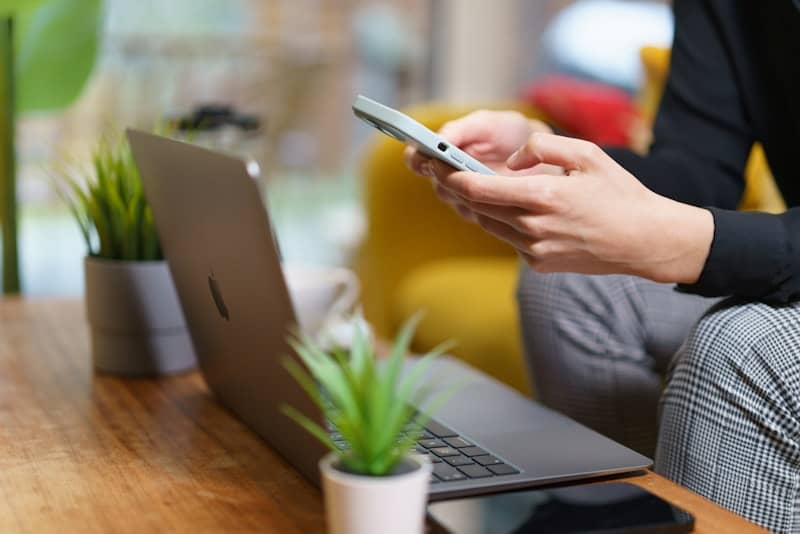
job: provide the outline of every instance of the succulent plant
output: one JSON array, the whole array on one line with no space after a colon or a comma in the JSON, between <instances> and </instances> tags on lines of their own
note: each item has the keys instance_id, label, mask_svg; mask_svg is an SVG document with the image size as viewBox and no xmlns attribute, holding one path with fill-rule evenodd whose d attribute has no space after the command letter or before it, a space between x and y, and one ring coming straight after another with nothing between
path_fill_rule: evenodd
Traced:
<instances>
[{"instance_id":1,"label":"succulent plant","mask_svg":"<svg viewBox=\"0 0 800 534\"><path fill-rule=\"evenodd\" d=\"M425 374L433 360L453 345L445 342L423 356L406 372L402 372L412 336L421 316L415 315L404 324L384 361L379 361L375 344L363 326L356 326L350 349L325 350L309 337L291 336L290 343L304 365L289 356L283 361L286 368L320 409L333 430L341 435L341 440L332 440L329 430L290 406L282 407L285 413L339 456L341 467L349 472L373 476L387 476L413 449L431 415L453 394L458 386L451 385L437 392L426 380ZM362 319L355 324L364 325Z\"/></svg>"}]
</instances>

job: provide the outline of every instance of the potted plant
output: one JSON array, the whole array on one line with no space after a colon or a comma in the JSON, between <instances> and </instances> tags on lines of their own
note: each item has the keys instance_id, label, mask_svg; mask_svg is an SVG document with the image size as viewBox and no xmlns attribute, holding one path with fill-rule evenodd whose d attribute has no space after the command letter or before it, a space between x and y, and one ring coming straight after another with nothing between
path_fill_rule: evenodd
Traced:
<instances>
[{"instance_id":1,"label":"potted plant","mask_svg":"<svg viewBox=\"0 0 800 534\"><path fill-rule=\"evenodd\" d=\"M169 270L160 247L151 211L145 198L139 174L127 142L123 139L104 139L100 140L93 152L91 172L62 172L59 191L66 200L86 243L85 278L87 317L90 325L93 363L98 371L130 376L170 374L194 368L196 364L195 354Z\"/></svg>"},{"instance_id":2,"label":"potted plant","mask_svg":"<svg viewBox=\"0 0 800 534\"><path fill-rule=\"evenodd\" d=\"M332 451L319 461L328 525L330 534L417 534L423 531L428 488L432 468L427 458L411 453L430 415L455 391L453 386L437 393L423 381L425 372L435 357L446 349L445 343L425 355L406 372L402 371L410 340L419 319L417 315L405 323L391 349L387 359L381 366L377 361L375 345L364 327L355 327L349 350L340 349L324 350L309 338L291 338L290 343L304 365L291 358L285 360L286 368L320 409L331 426L332 433L289 405L282 410Z\"/></svg>"}]
</instances>

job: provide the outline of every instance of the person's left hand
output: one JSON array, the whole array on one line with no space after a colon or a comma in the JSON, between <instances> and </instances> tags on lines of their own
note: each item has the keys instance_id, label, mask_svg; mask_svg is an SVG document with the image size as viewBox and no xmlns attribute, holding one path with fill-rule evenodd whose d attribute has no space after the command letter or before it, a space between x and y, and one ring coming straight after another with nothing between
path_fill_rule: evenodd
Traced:
<instances>
[{"instance_id":1,"label":"person's left hand","mask_svg":"<svg viewBox=\"0 0 800 534\"><path fill-rule=\"evenodd\" d=\"M692 283L697 280L705 263L713 236L713 219L709 211L680 203L658 195L648 189L594 144L585 141L535 132L524 145L508 159L507 166L513 170L527 169L545 163L565 169L567 175L492 176L457 171L437 161L433 161L430 169L438 187L459 200L484 229L515 247L533 268L542 272L565 271L593 274L633 274L658 281Z\"/></svg>"}]
</instances>

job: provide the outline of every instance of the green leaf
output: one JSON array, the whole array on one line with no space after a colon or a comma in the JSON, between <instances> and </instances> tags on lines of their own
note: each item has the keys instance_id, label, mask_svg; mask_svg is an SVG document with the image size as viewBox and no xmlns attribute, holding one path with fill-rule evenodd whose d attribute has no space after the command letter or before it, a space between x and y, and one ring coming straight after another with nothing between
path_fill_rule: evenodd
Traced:
<instances>
[{"instance_id":1,"label":"green leaf","mask_svg":"<svg viewBox=\"0 0 800 534\"><path fill-rule=\"evenodd\" d=\"M143 253L142 260L154 260L161 259L162 254L161 253L154 222L150 208L146 207L143 212L144 213L143 228L143 245L142 247Z\"/></svg>"},{"instance_id":2,"label":"green leaf","mask_svg":"<svg viewBox=\"0 0 800 534\"><path fill-rule=\"evenodd\" d=\"M284 404L281 409L284 414L292 419L331 450L338 453L340 451L330 437L327 431L321 427L321 426L292 407Z\"/></svg>"},{"instance_id":3,"label":"green leaf","mask_svg":"<svg viewBox=\"0 0 800 534\"><path fill-rule=\"evenodd\" d=\"M44 1L42 0L0 0L0 16L16 15L21 11L34 9Z\"/></svg>"},{"instance_id":4,"label":"green leaf","mask_svg":"<svg viewBox=\"0 0 800 534\"><path fill-rule=\"evenodd\" d=\"M361 420L361 414L353 392L348 386L343 371L336 361L318 348L315 344L308 342L304 345L293 342L293 347L303 361L310 369L312 373L332 398L336 405L348 414L354 420Z\"/></svg>"},{"instance_id":5,"label":"green leaf","mask_svg":"<svg viewBox=\"0 0 800 534\"><path fill-rule=\"evenodd\" d=\"M394 343L387 363L382 371L382 377L378 387L373 394L374 398L371 404L373 410L369 417L385 422L382 426L376 425L372 428L373 433L372 438L381 449L391 446L397 433L401 431L407 419L403 420L403 415L408 409L406 400L398 396L398 381L403 362L407 355L413 334L422 317L422 313L416 313L404 323Z\"/></svg>"},{"instance_id":6,"label":"green leaf","mask_svg":"<svg viewBox=\"0 0 800 534\"><path fill-rule=\"evenodd\" d=\"M410 402L413 388L417 387L420 381L427 371L435 359L454 347L456 343L450 339L437 346L417 361L402 380L399 385L397 394L399 398L406 402Z\"/></svg>"},{"instance_id":7,"label":"green leaf","mask_svg":"<svg viewBox=\"0 0 800 534\"><path fill-rule=\"evenodd\" d=\"M2 0L1 7L26 6L16 11L17 93L17 110L24 111L59 109L71 104L81 92L95 64L101 25L101 0L48 0L41 2L25 2Z\"/></svg>"},{"instance_id":8,"label":"green leaf","mask_svg":"<svg viewBox=\"0 0 800 534\"><path fill-rule=\"evenodd\" d=\"M313 380L295 360L287 356L283 360L283 366L298 383L305 392L320 409L324 412L328 409Z\"/></svg>"}]
</instances>

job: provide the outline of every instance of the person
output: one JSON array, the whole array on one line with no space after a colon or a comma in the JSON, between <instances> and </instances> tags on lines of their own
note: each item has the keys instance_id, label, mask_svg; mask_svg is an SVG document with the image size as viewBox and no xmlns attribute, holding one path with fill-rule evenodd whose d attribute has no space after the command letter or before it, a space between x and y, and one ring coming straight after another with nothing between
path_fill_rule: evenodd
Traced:
<instances>
[{"instance_id":1,"label":"person","mask_svg":"<svg viewBox=\"0 0 800 534\"><path fill-rule=\"evenodd\" d=\"M512 245L524 260L517 291L523 340L536 393L544 403L638 450L655 455L656 471L776 532L800 532L800 207L800 177L796 146L800 134L800 1L751 2L742 0L674 0L675 28L670 71L654 127L654 141L646 157L622 149L602 149L587 141L549 134L546 126L512 112L479 111L444 125L441 135L498 171L497 177L458 171L407 148L407 162L416 172L431 177L437 194L467 219ZM755 140L762 143L778 185L790 209L780 215L735 211L742 193L744 164Z\"/></svg>"}]
</instances>

